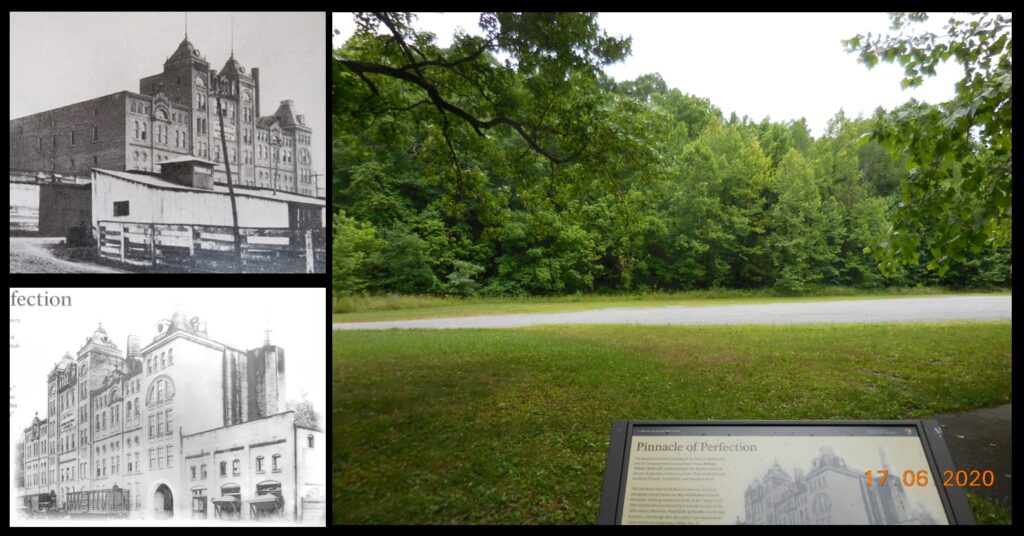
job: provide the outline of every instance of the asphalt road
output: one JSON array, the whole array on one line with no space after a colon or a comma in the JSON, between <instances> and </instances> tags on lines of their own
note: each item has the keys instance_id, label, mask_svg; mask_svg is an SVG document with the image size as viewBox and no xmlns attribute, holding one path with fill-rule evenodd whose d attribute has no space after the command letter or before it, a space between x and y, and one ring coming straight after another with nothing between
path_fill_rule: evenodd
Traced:
<instances>
[{"instance_id":1,"label":"asphalt road","mask_svg":"<svg viewBox=\"0 0 1024 536\"><path fill-rule=\"evenodd\" d=\"M675 306L648 308L611 308L559 313L498 315L370 322L334 323L333 330L392 329L511 328L550 324L626 324L671 325L759 324L870 323L909 322L927 322L961 320L981 321L1011 319L1011 295L998 296L945 296L918 298L875 299L695 307Z\"/></svg>"},{"instance_id":2,"label":"asphalt road","mask_svg":"<svg viewBox=\"0 0 1024 536\"><path fill-rule=\"evenodd\" d=\"M10 273L127 273L123 271L95 264L72 262L57 258L45 246L59 243L63 239L59 237L10 237Z\"/></svg>"},{"instance_id":3,"label":"asphalt road","mask_svg":"<svg viewBox=\"0 0 1024 536\"><path fill-rule=\"evenodd\" d=\"M970 492L989 499L1008 509L1012 507L1012 404L1006 404L1001 406L960 413L935 415L935 418L943 429L943 435L957 470L982 472L989 470L994 473L993 485L989 487L981 486L965 488Z\"/></svg>"}]
</instances>

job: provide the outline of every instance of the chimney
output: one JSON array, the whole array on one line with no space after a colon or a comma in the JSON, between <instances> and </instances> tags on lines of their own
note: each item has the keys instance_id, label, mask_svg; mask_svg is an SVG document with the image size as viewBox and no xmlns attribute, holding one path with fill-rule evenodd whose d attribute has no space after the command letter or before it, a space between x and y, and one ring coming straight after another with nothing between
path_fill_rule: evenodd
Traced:
<instances>
[{"instance_id":1,"label":"chimney","mask_svg":"<svg viewBox=\"0 0 1024 536\"><path fill-rule=\"evenodd\" d=\"M130 335L127 340L127 358L131 359L140 357L140 344L139 337L134 335Z\"/></svg>"},{"instance_id":2,"label":"chimney","mask_svg":"<svg viewBox=\"0 0 1024 536\"><path fill-rule=\"evenodd\" d=\"M305 116L300 114L296 116L296 119L299 125L305 125L304 117Z\"/></svg>"},{"instance_id":3,"label":"chimney","mask_svg":"<svg viewBox=\"0 0 1024 536\"><path fill-rule=\"evenodd\" d=\"M254 81L255 91L255 117L257 120L260 116L260 93L259 72L259 68L252 68L251 73Z\"/></svg>"}]
</instances>

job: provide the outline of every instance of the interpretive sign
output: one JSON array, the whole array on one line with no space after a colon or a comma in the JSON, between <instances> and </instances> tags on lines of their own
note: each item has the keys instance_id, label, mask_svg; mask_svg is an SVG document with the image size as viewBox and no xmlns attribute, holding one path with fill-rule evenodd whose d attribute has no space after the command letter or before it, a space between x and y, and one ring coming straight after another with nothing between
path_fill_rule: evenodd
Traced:
<instances>
[{"instance_id":1,"label":"interpretive sign","mask_svg":"<svg viewBox=\"0 0 1024 536\"><path fill-rule=\"evenodd\" d=\"M974 524L970 508L956 478L942 478L956 471L944 442L941 427L934 421L675 421L617 421L613 423L599 517L600 524Z\"/></svg>"}]
</instances>

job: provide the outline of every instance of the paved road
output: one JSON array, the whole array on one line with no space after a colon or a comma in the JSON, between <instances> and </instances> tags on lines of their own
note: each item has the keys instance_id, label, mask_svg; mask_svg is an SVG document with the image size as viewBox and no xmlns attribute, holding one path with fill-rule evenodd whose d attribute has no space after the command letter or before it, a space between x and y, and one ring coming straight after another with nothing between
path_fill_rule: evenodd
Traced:
<instances>
[{"instance_id":1,"label":"paved road","mask_svg":"<svg viewBox=\"0 0 1024 536\"><path fill-rule=\"evenodd\" d=\"M991 470L995 477L992 487L974 487L967 490L994 501L1006 508L1010 508L1012 504L1012 403L1000 406L961 413L936 415L935 418L943 428L944 438L957 469L967 471L976 470L980 471Z\"/></svg>"},{"instance_id":2,"label":"paved road","mask_svg":"<svg viewBox=\"0 0 1024 536\"><path fill-rule=\"evenodd\" d=\"M520 314L352 323L334 323L334 330L382 329L510 328L548 324L640 324L663 325L760 324L923 322L957 320L998 320L1011 318L1011 296L941 296L939 297L879 299L695 307L673 306L650 308L611 308L572 312L544 314Z\"/></svg>"},{"instance_id":3,"label":"paved road","mask_svg":"<svg viewBox=\"0 0 1024 536\"><path fill-rule=\"evenodd\" d=\"M62 239L58 237L10 237L10 273L127 273L123 271L95 264L72 262L57 258L52 253L46 246L59 243Z\"/></svg>"}]
</instances>

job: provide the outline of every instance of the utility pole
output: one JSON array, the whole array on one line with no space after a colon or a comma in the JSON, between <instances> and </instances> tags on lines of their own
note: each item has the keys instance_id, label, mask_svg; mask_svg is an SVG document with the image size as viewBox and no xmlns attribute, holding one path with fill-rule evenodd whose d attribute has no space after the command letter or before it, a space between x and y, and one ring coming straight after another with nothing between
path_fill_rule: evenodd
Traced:
<instances>
[{"instance_id":1,"label":"utility pole","mask_svg":"<svg viewBox=\"0 0 1024 536\"><path fill-rule=\"evenodd\" d=\"M274 182L273 195L275 195L278 189L277 176L278 178L277 161L280 156L280 148L283 143L280 136L273 136L270 142L271 146L276 148L272 150L272 159L274 168Z\"/></svg>"},{"instance_id":2,"label":"utility pole","mask_svg":"<svg viewBox=\"0 0 1024 536\"><path fill-rule=\"evenodd\" d=\"M229 96L233 94L230 79L217 77L215 86L215 95L217 102L217 111L219 119L223 152L232 213L235 257L238 264L238 268L240 271L242 266L241 247L241 243L235 196L233 186L223 118L225 111L222 107L221 98L222 94Z\"/></svg>"}]
</instances>

